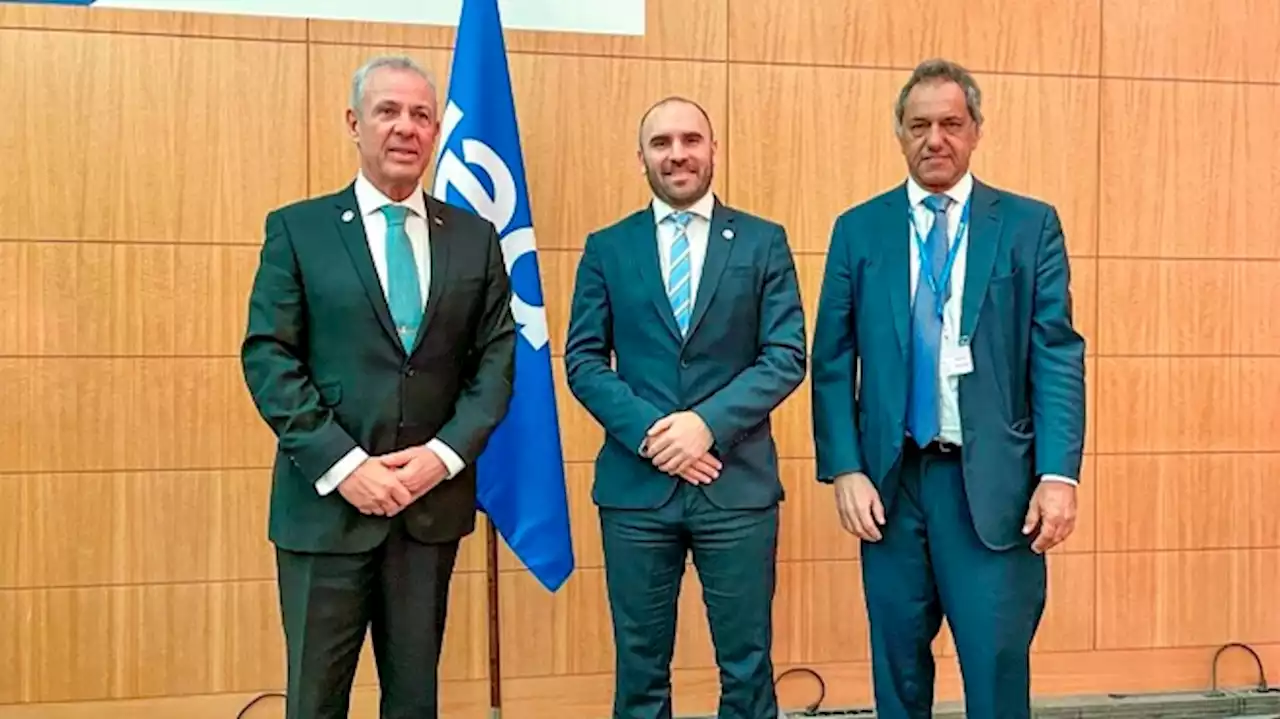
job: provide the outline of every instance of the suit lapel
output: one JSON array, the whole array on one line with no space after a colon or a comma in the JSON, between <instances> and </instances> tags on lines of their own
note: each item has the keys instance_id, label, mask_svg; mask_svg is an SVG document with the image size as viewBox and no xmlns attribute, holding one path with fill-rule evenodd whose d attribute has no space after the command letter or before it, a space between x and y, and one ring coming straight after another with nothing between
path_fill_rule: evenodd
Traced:
<instances>
[{"instance_id":1,"label":"suit lapel","mask_svg":"<svg viewBox=\"0 0 1280 719\"><path fill-rule=\"evenodd\" d=\"M676 339L680 339L681 335L673 315L667 295L661 271L654 213L651 206L644 211L637 212L632 223L635 247L634 255L642 286L649 296L668 330Z\"/></svg>"},{"instance_id":2,"label":"suit lapel","mask_svg":"<svg viewBox=\"0 0 1280 719\"><path fill-rule=\"evenodd\" d=\"M356 201L353 184L336 196L334 216L333 220L362 285L384 330L397 346L402 346L396 333L385 296L374 266L358 205Z\"/></svg>"},{"instance_id":3,"label":"suit lapel","mask_svg":"<svg viewBox=\"0 0 1280 719\"><path fill-rule=\"evenodd\" d=\"M875 236L882 238L882 255L888 280L886 286L889 292L892 320L899 343L900 351L904 357L909 356L911 299L910 254L911 237L908 231L909 208L905 184L897 191L892 193L886 198L884 211L880 218Z\"/></svg>"},{"instance_id":4,"label":"suit lapel","mask_svg":"<svg viewBox=\"0 0 1280 719\"><path fill-rule=\"evenodd\" d=\"M985 299L1000 242L1002 222L998 209L999 196L996 192L975 180L973 185L971 214L966 261L964 292L962 306L960 334L962 338L972 338L978 317Z\"/></svg>"},{"instance_id":5,"label":"suit lapel","mask_svg":"<svg viewBox=\"0 0 1280 719\"><path fill-rule=\"evenodd\" d=\"M697 329L717 289L733 245L734 232L732 228L734 223L734 213L717 200L713 208L704 262L693 309L691 314L688 333L685 339L692 336Z\"/></svg>"},{"instance_id":6,"label":"suit lapel","mask_svg":"<svg viewBox=\"0 0 1280 719\"><path fill-rule=\"evenodd\" d=\"M424 192L429 251L431 260L430 265L430 278L424 314L419 330L410 354L417 351L428 331L437 312L441 299L449 281L449 265L454 237L452 227L444 220L443 204Z\"/></svg>"}]
</instances>

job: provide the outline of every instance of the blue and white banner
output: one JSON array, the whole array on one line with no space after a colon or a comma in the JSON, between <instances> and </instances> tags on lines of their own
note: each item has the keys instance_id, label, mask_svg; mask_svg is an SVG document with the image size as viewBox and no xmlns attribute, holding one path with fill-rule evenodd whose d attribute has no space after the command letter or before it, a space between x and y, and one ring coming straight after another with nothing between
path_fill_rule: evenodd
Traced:
<instances>
[{"instance_id":1,"label":"blue and white banner","mask_svg":"<svg viewBox=\"0 0 1280 719\"><path fill-rule=\"evenodd\" d=\"M20 0L37 4L73 5L140 10L169 11L410 24L457 25L464 0ZM644 35L645 26L645 0L499 0L503 27L510 29L630 35Z\"/></svg>"},{"instance_id":2,"label":"blue and white banner","mask_svg":"<svg viewBox=\"0 0 1280 719\"><path fill-rule=\"evenodd\" d=\"M515 554L545 587L555 592L572 573L574 562L549 338L524 162L497 0L465 0L458 30L442 122L433 195L447 203L464 207L488 219L497 228L513 292L511 309L517 328L514 391L509 410L477 462L478 504Z\"/></svg>"}]
</instances>

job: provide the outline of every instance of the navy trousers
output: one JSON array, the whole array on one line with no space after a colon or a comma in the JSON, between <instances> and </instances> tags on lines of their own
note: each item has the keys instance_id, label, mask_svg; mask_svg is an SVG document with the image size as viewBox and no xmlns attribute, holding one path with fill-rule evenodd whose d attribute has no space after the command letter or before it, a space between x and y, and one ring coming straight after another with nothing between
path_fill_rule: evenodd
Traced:
<instances>
[{"instance_id":1,"label":"navy trousers","mask_svg":"<svg viewBox=\"0 0 1280 719\"><path fill-rule=\"evenodd\" d=\"M1045 558L1030 551L1031 540L1010 551L994 552L981 543L974 529L965 494L959 450L948 453L919 448L907 441L898 493L879 542L862 543L863 583L870 625L875 702L878 719L929 719L934 701L935 663L931 647L945 615L955 641L961 669L967 719L1026 719L1031 716L1029 650L1043 613L1046 588Z\"/></svg>"},{"instance_id":2,"label":"navy trousers","mask_svg":"<svg viewBox=\"0 0 1280 719\"><path fill-rule=\"evenodd\" d=\"M682 481L665 506L650 510L600 509L607 590L612 615L616 654L614 719L672 719L670 668L676 632L678 598L687 558L691 555L703 587L703 599L720 675L721 694L717 719L774 719L778 716L771 653L773 635L772 608L776 585L778 506L746 510L725 509L710 503L702 489Z\"/></svg>"}]
</instances>

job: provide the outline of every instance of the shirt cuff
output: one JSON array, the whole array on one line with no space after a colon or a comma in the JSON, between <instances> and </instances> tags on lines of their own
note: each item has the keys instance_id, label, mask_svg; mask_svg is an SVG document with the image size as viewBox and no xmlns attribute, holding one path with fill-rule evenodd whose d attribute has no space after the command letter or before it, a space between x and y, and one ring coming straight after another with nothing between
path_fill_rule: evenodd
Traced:
<instances>
[{"instance_id":1,"label":"shirt cuff","mask_svg":"<svg viewBox=\"0 0 1280 719\"><path fill-rule=\"evenodd\" d=\"M1062 475L1050 474L1041 475L1041 481L1051 481L1065 483L1075 486L1078 486L1078 480L1073 479Z\"/></svg>"},{"instance_id":2,"label":"shirt cuff","mask_svg":"<svg viewBox=\"0 0 1280 719\"><path fill-rule=\"evenodd\" d=\"M315 484L316 491L322 496L326 496L334 490L370 456L361 447L356 447L332 466Z\"/></svg>"},{"instance_id":3,"label":"shirt cuff","mask_svg":"<svg viewBox=\"0 0 1280 719\"><path fill-rule=\"evenodd\" d=\"M464 461L447 445L437 438L434 438L426 443L426 448L436 454L446 466L448 473L446 478L451 479L463 470L466 466Z\"/></svg>"}]
</instances>

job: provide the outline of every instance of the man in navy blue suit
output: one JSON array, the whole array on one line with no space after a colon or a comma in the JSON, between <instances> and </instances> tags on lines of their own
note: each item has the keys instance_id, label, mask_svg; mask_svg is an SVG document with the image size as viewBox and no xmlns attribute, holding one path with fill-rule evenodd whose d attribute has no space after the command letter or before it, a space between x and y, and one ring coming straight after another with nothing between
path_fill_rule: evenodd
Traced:
<instances>
[{"instance_id":1,"label":"man in navy blue suit","mask_svg":"<svg viewBox=\"0 0 1280 719\"><path fill-rule=\"evenodd\" d=\"M818 479L833 483L841 524L861 539L863 581L870 626L876 709L882 719L931 717L935 672L931 646L945 615L955 640L969 719L1013 719L1030 716L1029 651L1046 603L1045 552L1065 539L1074 527L1085 427L1084 341L1073 327L1068 258L1058 213L1051 205L988 186L971 175L968 162L982 132L981 92L967 70L949 61L933 60L919 65L903 89L896 107L897 135L910 172L906 182L842 214L834 224L815 326L812 392Z\"/></svg>"},{"instance_id":2,"label":"man in navy blue suit","mask_svg":"<svg viewBox=\"0 0 1280 719\"><path fill-rule=\"evenodd\" d=\"M709 119L699 105L671 97L652 107L641 121L639 157L654 197L644 208L588 237L577 274L565 355L569 389L606 431L597 460L593 499L599 507L607 585L616 647L614 718L669 719L672 715L670 677L679 590L689 552L700 578L721 681L720 719L771 719L778 715L770 657L780 483L769 414L803 382L806 356L803 312L792 255L782 226L721 203L711 191L715 146Z\"/></svg>"}]
</instances>

